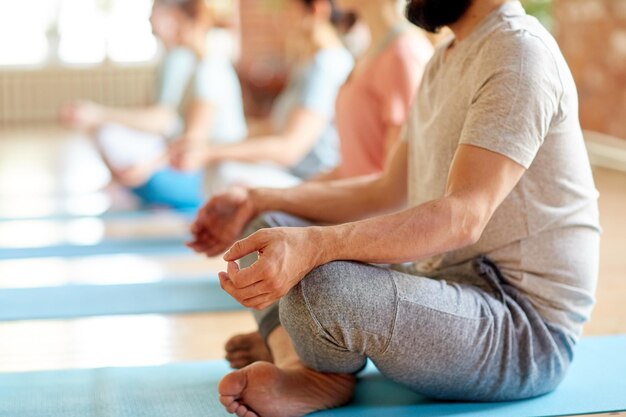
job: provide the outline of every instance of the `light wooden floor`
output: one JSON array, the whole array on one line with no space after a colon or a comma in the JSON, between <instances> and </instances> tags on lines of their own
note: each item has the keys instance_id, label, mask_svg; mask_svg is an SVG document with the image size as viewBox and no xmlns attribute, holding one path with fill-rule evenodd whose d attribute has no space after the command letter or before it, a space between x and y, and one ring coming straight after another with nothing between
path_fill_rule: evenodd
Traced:
<instances>
[{"instance_id":1,"label":"light wooden floor","mask_svg":"<svg viewBox=\"0 0 626 417\"><path fill-rule=\"evenodd\" d=\"M112 366L156 365L171 362L215 359L223 357L222 346L232 334L254 330L255 325L249 314L244 312L165 316L157 315L87 318L83 319L0 323L0 372ZM59 201L75 196L79 202L82 197L97 194L107 181L106 174L93 155L80 139L61 131L49 129L21 132L0 132L0 216L20 214L49 214L65 206ZM602 242L601 265L596 307L592 319L585 329L585 335L601 335L626 333L626 177L626 173L597 168L594 174L601 194L600 205L604 234ZM52 261L0 261L0 287L39 285L84 279L84 271L97 267L96 260L69 261L56 259ZM182 271L186 274L223 268L222 260L140 259L124 259L142 270L155 270L154 274ZM111 203L101 196L99 205L87 205L86 210L96 212ZM129 232L126 228L108 228L106 234L115 236ZM1 231L11 227L0 224L0 246L11 243ZM120 259L119 268L110 274L111 282L125 269ZM57 203L32 207L33 202L49 201L59 196ZM109 279L102 272L95 280L99 282ZM77 172L79 168L92 172L91 176ZM152 279L150 274L136 279ZM138 233L143 233L141 227L134 225Z\"/></svg>"}]
</instances>

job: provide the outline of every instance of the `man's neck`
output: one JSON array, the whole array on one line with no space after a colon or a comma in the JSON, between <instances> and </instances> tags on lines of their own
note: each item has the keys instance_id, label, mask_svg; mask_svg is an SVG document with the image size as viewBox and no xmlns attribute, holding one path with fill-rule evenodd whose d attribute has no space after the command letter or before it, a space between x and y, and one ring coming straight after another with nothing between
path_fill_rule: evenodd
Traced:
<instances>
[{"instance_id":1,"label":"man's neck","mask_svg":"<svg viewBox=\"0 0 626 417\"><path fill-rule=\"evenodd\" d=\"M463 17L455 23L449 26L453 32L457 41L461 41L468 37L477 26L489 15L494 11L510 0L475 0Z\"/></svg>"}]
</instances>

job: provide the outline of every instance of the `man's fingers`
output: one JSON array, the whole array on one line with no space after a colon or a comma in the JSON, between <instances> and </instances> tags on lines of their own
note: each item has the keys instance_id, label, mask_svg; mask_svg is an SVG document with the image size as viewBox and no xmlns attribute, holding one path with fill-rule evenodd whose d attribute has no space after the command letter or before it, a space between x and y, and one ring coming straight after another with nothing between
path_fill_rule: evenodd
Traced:
<instances>
[{"instance_id":1,"label":"man's fingers","mask_svg":"<svg viewBox=\"0 0 626 417\"><path fill-rule=\"evenodd\" d=\"M222 272L219 275L220 282L222 289L244 306L249 308L253 308L258 305L261 301L266 302L273 297L269 293L264 282L258 282L252 285L242 289L237 288L234 284L228 273Z\"/></svg>"},{"instance_id":2,"label":"man's fingers","mask_svg":"<svg viewBox=\"0 0 626 417\"><path fill-rule=\"evenodd\" d=\"M266 308L270 306L280 299L274 294L262 294L255 297L245 300L242 304L249 308L257 310L261 310Z\"/></svg>"},{"instance_id":3,"label":"man's fingers","mask_svg":"<svg viewBox=\"0 0 626 417\"><path fill-rule=\"evenodd\" d=\"M265 246L266 242L260 238L259 232L257 232L242 240L236 242L228 251L224 256L224 261L236 261L249 254L257 251L261 249Z\"/></svg>"},{"instance_id":4,"label":"man's fingers","mask_svg":"<svg viewBox=\"0 0 626 417\"><path fill-rule=\"evenodd\" d=\"M240 271L239 265L235 262L233 261L229 261L227 264L227 273L230 279L230 277L232 277Z\"/></svg>"},{"instance_id":5,"label":"man's fingers","mask_svg":"<svg viewBox=\"0 0 626 417\"><path fill-rule=\"evenodd\" d=\"M243 302L261 295L266 295L270 293L269 289L265 282L259 281L249 286L242 288L236 289L236 298Z\"/></svg>"},{"instance_id":6,"label":"man's fingers","mask_svg":"<svg viewBox=\"0 0 626 417\"><path fill-rule=\"evenodd\" d=\"M246 268L240 269L238 263L229 260L227 272L230 279L233 284L237 289L242 290L251 286L263 280L266 277L260 272L261 266L256 264L258 261Z\"/></svg>"},{"instance_id":7,"label":"man's fingers","mask_svg":"<svg viewBox=\"0 0 626 417\"><path fill-rule=\"evenodd\" d=\"M229 295L233 296L235 288L227 273L221 271L218 275L220 281L220 285L222 289L228 293Z\"/></svg>"}]
</instances>

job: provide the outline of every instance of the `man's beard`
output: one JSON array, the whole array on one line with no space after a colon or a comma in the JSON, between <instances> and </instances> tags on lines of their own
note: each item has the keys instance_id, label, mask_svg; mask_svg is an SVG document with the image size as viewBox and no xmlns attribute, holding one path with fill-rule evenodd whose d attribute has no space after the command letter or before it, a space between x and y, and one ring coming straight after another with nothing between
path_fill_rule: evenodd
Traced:
<instances>
[{"instance_id":1,"label":"man's beard","mask_svg":"<svg viewBox=\"0 0 626 417\"><path fill-rule=\"evenodd\" d=\"M473 2L473 0L408 0L406 9L407 17L411 22L429 32L436 33L443 27L457 22L467 11Z\"/></svg>"}]
</instances>

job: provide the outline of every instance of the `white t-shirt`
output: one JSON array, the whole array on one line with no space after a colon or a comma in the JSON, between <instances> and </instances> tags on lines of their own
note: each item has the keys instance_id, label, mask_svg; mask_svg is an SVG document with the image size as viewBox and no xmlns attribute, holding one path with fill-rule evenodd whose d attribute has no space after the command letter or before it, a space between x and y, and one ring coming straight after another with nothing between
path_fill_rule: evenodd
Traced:
<instances>
[{"instance_id":1,"label":"white t-shirt","mask_svg":"<svg viewBox=\"0 0 626 417\"><path fill-rule=\"evenodd\" d=\"M488 17L464 40L457 42L446 57L452 39L439 47L427 68L410 117L406 135L409 142L409 202L417 205L443 196L452 159L459 144L469 144L504 155L527 169L521 180L495 213L476 244L416 264L416 271L435 276L484 254L498 265L506 279L528 297L546 321L558 326L576 338L592 309L597 278L599 243L599 227L596 191L578 117L578 97L571 73L554 39L535 18L527 16L521 4L516 1L506 3Z\"/></svg>"}]
</instances>

